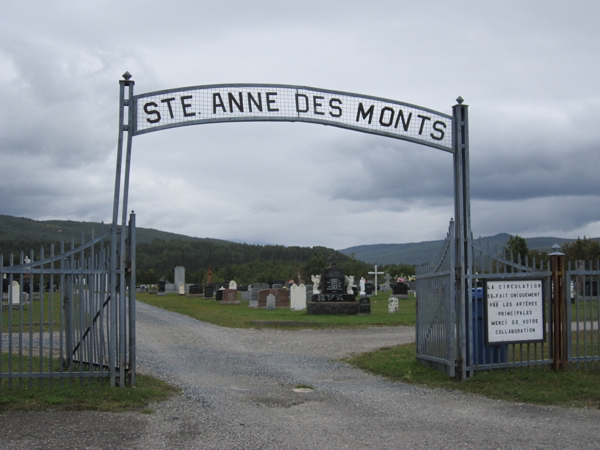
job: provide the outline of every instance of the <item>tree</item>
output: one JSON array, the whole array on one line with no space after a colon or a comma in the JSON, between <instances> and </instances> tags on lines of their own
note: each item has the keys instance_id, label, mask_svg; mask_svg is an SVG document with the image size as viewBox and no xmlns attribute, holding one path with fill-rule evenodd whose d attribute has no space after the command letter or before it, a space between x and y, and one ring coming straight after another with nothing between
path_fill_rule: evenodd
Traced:
<instances>
[{"instance_id":1,"label":"tree","mask_svg":"<svg viewBox=\"0 0 600 450\"><path fill-rule=\"evenodd\" d=\"M566 254L565 259L572 261L595 261L600 259L600 242L586 237L584 236L582 240L578 237L576 241L569 242L565 242L562 247L562 252Z\"/></svg>"},{"instance_id":2,"label":"tree","mask_svg":"<svg viewBox=\"0 0 600 450\"><path fill-rule=\"evenodd\" d=\"M527 256L529 252L528 247L526 240L522 237L517 235L513 236L510 236L505 247L507 251L507 257L512 259L513 262L519 263L524 263Z\"/></svg>"}]
</instances>

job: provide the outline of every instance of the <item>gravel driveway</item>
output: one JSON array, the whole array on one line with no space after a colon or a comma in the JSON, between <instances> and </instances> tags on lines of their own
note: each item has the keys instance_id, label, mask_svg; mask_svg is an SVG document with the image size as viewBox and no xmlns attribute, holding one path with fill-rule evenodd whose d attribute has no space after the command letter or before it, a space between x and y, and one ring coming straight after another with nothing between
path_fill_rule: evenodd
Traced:
<instances>
[{"instance_id":1,"label":"gravel driveway","mask_svg":"<svg viewBox=\"0 0 600 450\"><path fill-rule=\"evenodd\" d=\"M155 414L75 412L47 412L0 415L0 448L5 449L169 449L325 449L486 448L594 448L600 448L600 410L590 410L532 406L493 400L448 391L423 389L385 380L365 373L336 360L349 354L413 341L413 327L392 327L355 330L305 330L295 331L226 329L138 303L137 317L138 371L155 375L181 387L184 395L154 406ZM312 392L293 391L300 384L314 387Z\"/></svg>"}]
</instances>

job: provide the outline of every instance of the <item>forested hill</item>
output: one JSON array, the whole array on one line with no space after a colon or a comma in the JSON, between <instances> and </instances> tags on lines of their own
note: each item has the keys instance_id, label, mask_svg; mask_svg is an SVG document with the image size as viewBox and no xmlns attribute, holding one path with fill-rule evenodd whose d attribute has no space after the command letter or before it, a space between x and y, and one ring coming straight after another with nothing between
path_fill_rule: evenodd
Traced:
<instances>
[{"instance_id":1,"label":"forested hill","mask_svg":"<svg viewBox=\"0 0 600 450\"><path fill-rule=\"evenodd\" d=\"M0 215L0 240L7 241L52 242L57 242L61 241L70 242L73 236L78 244L83 231L86 242L91 236L93 230L96 237L108 230L110 224L64 220L56 220L40 221L24 218L5 215ZM166 240L166 241L175 239L185 241L206 241L218 243L229 243L229 241L207 238L199 238L147 228L137 227L136 232L136 240L138 244L150 242L156 239Z\"/></svg>"},{"instance_id":2,"label":"forested hill","mask_svg":"<svg viewBox=\"0 0 600 450\"><path fill-rule=\"evenodd\" d=\"M441 248L443 240L414 243L400 244L380 244L356 246L338 251L346 255L354 255L356 259L374 264L414 264L426 262L430 262ZM571 242L575 239L568 239L552 237L536 237L534 238L525 238L529 249L544 252L551 252L552 247L555 243L561 245L565 242ZM501 248L506 245L510 235L505 233L492 236L479 238L484 247Z\"/></svg>"}]
</instances>

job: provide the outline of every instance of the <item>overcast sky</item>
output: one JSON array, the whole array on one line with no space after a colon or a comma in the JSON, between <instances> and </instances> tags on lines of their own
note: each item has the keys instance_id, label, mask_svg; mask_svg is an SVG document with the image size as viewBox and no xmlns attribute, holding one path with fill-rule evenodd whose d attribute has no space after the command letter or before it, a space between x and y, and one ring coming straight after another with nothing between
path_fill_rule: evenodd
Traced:
<instances>
[{"instance_id":1,"label":"overcast sky","mask_svg":"<svg viewBox=\"0 0 600 450\"><path fill-rule=\"evenodd\" d=\"M51 1L3 0L0 12L0 213L40 220L111 221L117 145L119 80L126 70L134 76L136 94L186 86L229 83L256 83L301 85L393 99L449 114L459 95L469 104L472 230L477 237L505 232L522 236L600 237L600 25L600 4L597 0L411 1L302 0L208 1ZM134 137L129 205L137 214L137 226L196 236L286 245L325 246L338 249L367 244L416 242L443 239L453 212L452 155L441 150L401 140L309 123L244 122L181 127Z\"/></svg>"}]
</instances>

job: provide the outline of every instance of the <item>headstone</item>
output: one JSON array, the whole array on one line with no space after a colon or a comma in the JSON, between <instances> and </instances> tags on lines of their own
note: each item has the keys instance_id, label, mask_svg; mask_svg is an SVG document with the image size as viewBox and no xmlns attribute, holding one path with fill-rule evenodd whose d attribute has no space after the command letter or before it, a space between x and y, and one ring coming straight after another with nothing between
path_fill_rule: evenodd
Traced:
<instances>
[{"instance_id":1,"label":"headstone","mask_svg":"<svg viewBox=\"0 0 600 450\"><path fill-rule=\"evenodd\" d=\"M184 295L185 293L185 284L183 283L179 283L179 295Z\"/></svg>"},{"instance_id":2,"label":"headstone","mask_svg":"<svg viewBox=\"0 0 600 450\"><path fill-rule=\"evenodd\" d=\"M370 315L371 313L371 307L370 298L364 297L359 299L359 314L365 314Z\"/></svg>"},{"instance_id":3,"label":"headstone","mask_svg":"<svg viewBox=\"0 0 600 450\"><path fill-rule=\"evenodd\" d=\"M207 298L212 298L213 296L213 287L209 285L204 287L204 297Z\"/></svg>"},{"instance_id":4,"label":"headstone","mask_svg":"<svg viewBox=\"0 0 600 450\"><path fill-rule=\"evenodd\" d=\"M407 285L403 283L399 283L392 285L392 287L393 295L401 299L407 299L408 297L408 285Z\"/></svg>"},{"instance_id":5,"label":"headstone","mask_svg":"<svg viewBox=\"0 0 600 450\"><path fill-rule=\"evenodd\" d=\"M343 269L335 267L331 267L323 270L323 294L344 294L344 283L345 279Z\"/></svg>"},{"instance_id":6,"label":"headstone","mask_svg":"<svg viewBox=\"0 0 600 450\"><path fill-rule=\"evenodd\" d=\"M256 299L251 299L248 306L252 308L258 308L258 300Z\"/></svg>"},{"instance_id":7,"label":"headstone","mask_svg":"<svg viewBox=\"0 0 600 450\"><path fill-rule=\"evenodd\" d=\"M272 289L281 289L283 288L283 284L275 283L277 284L273 284Z\"/></svg>"},{"instance_id":8,"label":"headstone","mask_svg":"<svg viewBox=\"0 0 600 450\"><path fill-rule=\"evenodd\" d=\"M237 290L237 283L233 280L232 279L229 283L229 289L232 289Z\"/></svg>"},{"instance_id":9,"label":"headstone","mask_svg":"<svg viewBox=\"0 0 600 450\"><path fill-rule=\"evenodd\" d=\"M374 284L369 282L368 282L366 283L365 284L365 295L371 297L369 296L373 296L374 286Z\"/></svg>"},{"instance_id":10,"label":"headstone","mask_svg":"<svg viewBox=\"0 0 600 450\"><path fill-rule=\"evenodd\" d=\"M164 279L160 279L158 283L157 295L165 295L166 282Z\"/></svg>"},{"instance_id":11,"label":"headstone","mask_svg":"<svg viewBox=\"0 0 600 450\"><path fill-rule=\"evenodd\" d=\"M13 280L11 286L11 298L10 303L13 305L19 305L20 301L20 285L17 280Z\"/></svg>"},{"instance_id":12,"label":"headstone","mask_svg":"<svg viewBox=\"0 0 600 450\"><path fill-rule=\"evenodd\" d=\"M321 275L311 275L311 279L313 283L313 294L319 294L320 292L319 287L321 279Z\"/></svg>"},{"instance_id":13,"label":"headstone","mask_svg":"<svg viewBox=\"0 0 600 450\"><path fill-rule=\"evenodd\" d=\"M240 302L237 298L237 290L235 289L226 289L218 292L222 292L222 299L221 304L224 305L233 305L240 304Z\"/></svg>"},{"instance_id":14,"label":"headstone","mask_svg":"<svg viewBox=\"0 0 600 450\"><path fill-rule=\"evenodd\" d=\"M385 284L382 288L381 290L384 292L388 292L392 291L392 289L390 285L390 281L392 277L388 274L390 273L386 273L384 278L385 280Z\"/></svg>"},{"instance_id":15,"label":"headstone","mask_svg":"<svg viewBox=\"0 0 600 450\"><path fill-rule=\"evenodd\" d=\"M270 293L267 297L266 302L266 309L269 310L275 310L276 308L276 299L275 295L271 294Z\"/></svg>"},{"instance_id":16,"label":"headstone","mask_svg":"<svg viewBox=\"0 0 600 450\"><path fill-rule=\"evenodd\" d=\"M207 284L212 284L212 266L210 266L208 267L207 278Z\"/></svg>"},{"instance_id":17,"label":"headstone","mask_svg":"<svg viewBox=\"0 0 600 450\"><path fill-rule=\"evenodd\" d=\"M203 294L203 286L198 284L194 284L189 287L189 295L192 296L198 296Z\"/></svg>"},{"instance_id":18,"label":"headstone","mask_svg":"<svg viewBox=\"0 0 600 450\"><path fill-rule=\"evenodd\" d=\"M185 285L185 268L182 266L176 266L174 269L174 285L179 289L182 284ZM179 292L182 296L184 294L180 292Z\"/></svg>"},{"instance_id":19,"label":"headstone","mask_svg":"<svg viewBox=\"0 0 600 450\"><path fill-rule=\"evenodd\" d=\"M247 291L242 291L242 301L250 302L252 297L252 292L249 290L245 290Z\"/></svg>"},{"instance_id":20,"label":"headstone","mask_svg":"<svg viewBox=\"0 0 600 450\"><path fill-rule=\"evenodd\" d=\"M290 308L290 291L285 289L264 289L259 291L258 298L258 308L265 308L267 300L268 295L274 295L276 300L276 308Z\"/></svg>"},{"instance_id":21,"label":"headstone","mask_svg":"<svg viewBox=\"0 0 600 450\"><path fill-rule=\"evenodd\" d=\"M219 301L223 300L223 295L224 289L218 289L216 292L216 300Z\"/></svg>"},{"instance_id":22,"label":"headstone","mask_svg":"<svg viewBox=\"0 0 600 450\"><path fill-rule=\"evenodd\" d=\"M293 284L290 290L290 298L291 310L297 311L306 309L306 303L307 299L306 292L306 288L304 284L299 285Z\"/></svg>"},{"instance_id":23,"label":"headstone","mask_svg":"<svg viewBox=\"0 0 600 450\"><path fill-rule=\"evenodd\" d=\"M388 313L397 313L398 311L398 298L392 297L391 296L388 300Z\"/></svg>"}]
</instances>

